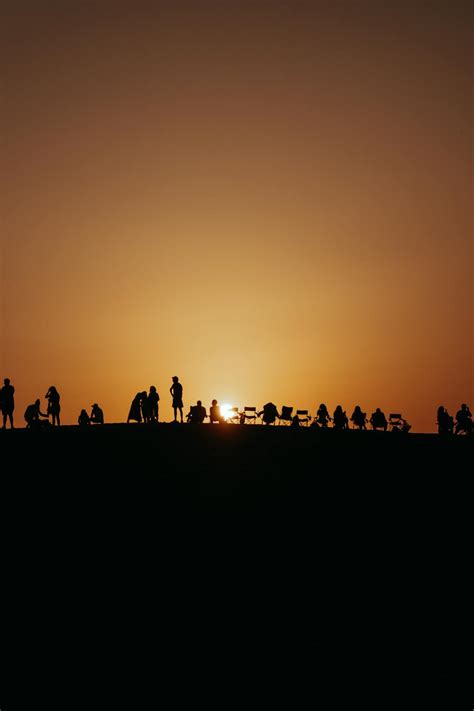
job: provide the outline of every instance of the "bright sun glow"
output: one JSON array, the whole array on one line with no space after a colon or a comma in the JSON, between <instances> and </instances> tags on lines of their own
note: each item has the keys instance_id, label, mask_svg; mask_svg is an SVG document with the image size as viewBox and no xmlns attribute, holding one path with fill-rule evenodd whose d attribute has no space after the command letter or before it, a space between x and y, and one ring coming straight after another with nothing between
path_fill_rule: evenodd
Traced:
<instances>
[{"instance_id":1,"label":"bright sun glow","mask_svg":"<svg viewBox=\"0 0 474 711\"><path fill-rule=\"evenodd\" d=\"M224 419L228 420L230 418L235 414L232 410L232 406L227 403L225 403L220 406L221 414L224 418Z\"/></svg>"}]
</instances>

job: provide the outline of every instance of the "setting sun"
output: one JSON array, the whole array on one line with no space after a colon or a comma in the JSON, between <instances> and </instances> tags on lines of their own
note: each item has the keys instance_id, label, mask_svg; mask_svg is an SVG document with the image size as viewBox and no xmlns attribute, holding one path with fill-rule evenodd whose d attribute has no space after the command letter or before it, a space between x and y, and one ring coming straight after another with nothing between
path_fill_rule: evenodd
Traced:
<instances>
[{"instance_id":1,"label":"setting sun","mask_svg":"<svg viewBox=\"0 0 474 711\"><path fill-rule=\"evenodd\" d=\"M230 419L236 413L232 410L232 406L227 403L225 403L221 405L221 411L222 417L226 420Z\"/></svg>"}]
</instances>

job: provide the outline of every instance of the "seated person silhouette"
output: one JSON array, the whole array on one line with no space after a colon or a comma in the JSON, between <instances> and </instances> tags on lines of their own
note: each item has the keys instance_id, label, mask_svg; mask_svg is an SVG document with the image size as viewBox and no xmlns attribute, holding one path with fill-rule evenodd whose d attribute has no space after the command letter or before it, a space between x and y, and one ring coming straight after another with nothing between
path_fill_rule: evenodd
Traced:
<instances>
[{"instance_id":1,"label":"seated person silhouette","mask_svg":"<svg viewBox=\"0 0 474 711\"><path fill-rule=\"evenodd\" d=\"M456 424L454 432L456 434L463 432L466 434L472 434L473 428L472 415L469 408L467 404L463 403L460 410L456 414Z\"/></svg>"},{"instance_id":2,"label":"seated person silhouette","mask_svg":"<svg viewBox=\"0 0 474 711\"><path fill-rule=\"evenodd\" d=\"M295 414L292 419L290 427L293 428L299 428L300 424L300 418Z\"/></svg>"},{"instance_id":3,"label":"seated person silhouette","mask_svg":"<svg viewBox=\"0 0 474 711\"><path fill-rule=\"evenodd\" d=\"M362 412L360 406L356 405L354 409L353 413L350 419L353 423L355 427L359 427L357 428L366 430L366 413Z\"/></svg>"},{"instance_id":4,"label":"seated person silhouette","mask_svg":"<svg viewBox=\"0 0 474 711\"><path fill-rule=\"evenodd\" d=\"M274 424L279 415L276 405L271 402L264 404L262 411L258 412L257 415L262 418L262 421L267 425Z\"/></svg>"},{"instance_id":5,"label":"seated person silhouette","mask_svg":"<svg viewBox=\"0 0 474 711\"><path fill-rule=\"evenodd\" d=\"M215 422L220 423L224 423L225 421L224 417L221 415L220 406L219 407L218 402L215 398L212 402L210 409L210 423L212 424Z\"/></svg>"},{"instance_id":6,"label":"seated person silhouette","mask_svg":"<svg viewBox=\"0 0 474 711\"><path fill-rule=\"evenodd\" d=\"M49 420L48 414L41 413L40 406L40 401L38 398L34 403L29 405L26 409L24 414L24 418L27 424L26 427L34 429L50 425ZM39 418L47 418L42 420Z\"/></svg>"},{"instance_id":7,"label":"seated person silhouette","mask_svg":"<svg viewBox=\"0 0 474 711\"><path fill-rule=\"evenodd\" d=\"M443 406L440 406L437 411L437 416L438 434L453 434L454 424L454 419Z\"/></svg>"},{"instance_id":8,"label":"seated person silhouette","mask_svg":"<svg viewBox=\"0 0 474 711\"><path fill-rule=\"evenodd\" d=\"M190 407L190 410L187 416L188 422L194 424L202 424L207 415L206 410L202 405L202 401L198 400L196 405Z\"/></svg>"},{"instance_id":9,"label":"seated person silhouette","mask_svg":"<svg viewBox=\"0 0 474 711\"><path fill-rule=\"evenodd\" d=\"M90 422L92 423L99 424L104 424L104 416L103 411L99 406L97 403L94 403L92 407L90 418Z\"/></svg>"},{"instance_id":10,"label":"seated person silhouette","mask_svg":"<svg viewBox=\"0 0 474 711\"><path fill-rule=\"evenodd\" d=\"M342 430L348 428L348 419L345 411L342 410L342 406L339 404L333 414L333 423L334 429Z\"/></svg>"},{"instance_id":11,"label":"seated person silhouette","mask_svg":"<svg viewBox=\"0 0 474 711\"><path fill-rule=\"evenodd\" d=\"M328 423L331 419L328 412L326 405L322 403L319 407L316 416L316 421L317 425L323 428L328 428Z\"/></svg>"},{"instance_id":12,"label":"seated person silhouette","mask_svg":"<svg viewBox=\"0 0 474 711\"><path fill-rule=\"evenodd\" d=\"M79 426L84 427L90 425L91 420L90 419L85 409L82 409L78 418L78 422Z\"/></svg>"},{"instance_id":13,"label":"seated person silhouette","mask_svg":"<svg viewBox=\"0 0 474 711\"><path fill-rule=\"evenodd\" d=\"M384 429L382 430L387 431L387 427L388 425L385 414L381 410L380 408L377 408L375 412L371 415L370 422L372 426L373 430Z\"/></svg>"}]
</instances>

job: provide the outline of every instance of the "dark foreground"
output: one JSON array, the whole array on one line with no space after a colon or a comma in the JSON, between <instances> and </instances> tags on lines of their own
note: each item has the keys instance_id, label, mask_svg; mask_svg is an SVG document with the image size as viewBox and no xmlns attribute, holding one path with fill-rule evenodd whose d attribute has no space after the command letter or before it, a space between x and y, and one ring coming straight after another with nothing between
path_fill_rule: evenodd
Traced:
<instances>
[{"instance_id":1,"label":"dark foreground","mask_svg":"<svg viewBox=\"0 0 474 711\"><path fill-rule=\"evenodd\" d=\"M1 432L2 469L0 478L5 622L13 624L7 639L9 678L43 665L46 639L56 650L47 664L55 673L39 675L37 705L48 695L50 707L58 674L66 677L77 698L87 689L92 667L114 689L138 662L144 676L155 681L155 701L164 701L163 690L172 678L175 701L190 685L197 700L217 694L220 708L244 694L241 703L248 703L248 685L265 686L265 706L273 696L291 707L300 705L299 694L326 709L348 704L381 707L396 698L401 708L433 708L434 698L445 708L465 708L470 699L472 552L472 439L350 431L341 433L254 426L162 426L154 427L115 425L81 430L75 426L35 433L24 430ZM1 706L2 710L16 709L25 685L17 684ZM332 693L332 705L322 701L327 685ZM149 708L137 701L135 686L133 708ZM90 673L77 676L85 663ZM105 670L113 660L113 675Z\"/></svg>"}]
</instances>

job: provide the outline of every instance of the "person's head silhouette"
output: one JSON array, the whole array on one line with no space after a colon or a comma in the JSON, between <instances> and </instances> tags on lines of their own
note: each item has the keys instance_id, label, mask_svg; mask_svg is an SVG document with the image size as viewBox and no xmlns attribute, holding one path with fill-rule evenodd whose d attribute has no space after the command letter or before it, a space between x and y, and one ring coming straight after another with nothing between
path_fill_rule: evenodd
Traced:
<instances>
[{"instance_id":1,"label":"person's head silhouette","mask_svg":"<svg viewBox=\"0 0 474 711\"><path fill-rule=\"evenodd\" d=\"M150 392L155 393L156 391L156 387L152 385L151 387L150 385Z\"/></svg>"},{"instance_id":2,"label":"person's head silhouette","mask_svg":"<svg viewBox=\"0 0 474 711\"><path fill-rule=\"evenodd\" d=\"M178 376L173 376L172 379L174 383L175 381L175 383L179 381L179 380Z\"/></svg>"},{"instance_id":3,"label":"person's head silhouette","mask_svg":"<svg viewBox=\"0 0 474 711\"><path fill-rule=\"evenodd\" d=\"M10 384L10 380L9 378L5 378L4 381L4 385L8 386Z\"/></svg>"},{"instance_id":4,"label":"person's head silhouette","mask_svg":"<svg viewBox=\"0 0 474 711\"><path fill-rule=\"evenodd\" d=\"M218 401L215 399L212 400L212 405L215 406L216 406Z\"/></svg>"},{"instance_id":5,"label":"person's head silhouette","mask_svg":"<svg viewBox=\"0 0 474 711\"><path fill-rule=\"evenodd\" d=\"M200 400L198 400L197 403L198 406L201 406L202 405L202 401Z\"/></svg>"}]
</instances>

